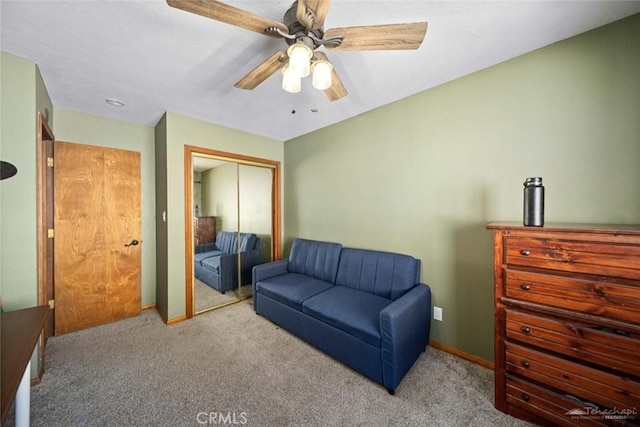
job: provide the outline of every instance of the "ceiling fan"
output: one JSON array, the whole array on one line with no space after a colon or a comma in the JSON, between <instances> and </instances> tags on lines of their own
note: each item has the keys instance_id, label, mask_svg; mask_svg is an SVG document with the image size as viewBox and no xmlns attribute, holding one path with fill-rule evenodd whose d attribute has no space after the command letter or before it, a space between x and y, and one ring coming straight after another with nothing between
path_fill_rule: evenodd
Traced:
<instances>
[{"instance_id":1,"label":"ceiling fan","mask_svg":"<svg viewBox=\"0 0 640 427\"><path fill-rule=\"evenodd\" d=\"M418 49L426 34L427 22L335 28L324 30L324 22L331 4L331 0L298 0L285 12L282 23L243 10L215 0L167 0L169 6L273 37L282 38L289 46L287 50L277 51L237 82L234 86L241 89L252 90L280 69L283 74L283 89L294 93L300 91L300 79L313 72L313 85L316 89L323 90L330 101L335 101L347 95L347 91L325 53L316 49L323 46L328 50L407 50Z\"/></svg>"}]
</instances>

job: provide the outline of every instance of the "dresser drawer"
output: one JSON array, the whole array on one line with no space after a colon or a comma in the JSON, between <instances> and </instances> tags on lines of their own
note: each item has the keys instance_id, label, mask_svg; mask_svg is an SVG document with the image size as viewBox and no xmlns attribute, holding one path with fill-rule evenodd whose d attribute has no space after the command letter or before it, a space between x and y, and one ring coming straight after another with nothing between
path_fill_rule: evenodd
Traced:
<instances>
[{"instance_id":1,"label":"dresser drawer","mask_svg":"<svg viewBox=\"0 0 640 427\"><path fill-rule=\"evenodd\" d=\"M597 279L579 278L562 275L553 275L542 273L512 269L506 269L504 273L505 277L505 295L508 297L571 310L593 314L638 324L640 320L640 282L620 279L614 282L606 279Z\"/></svg>"},{"instance_id":2,"label":"dresser drawer","mask_svg":"<svg viewBox=\"0 0 640 427\"><path fill-rule=\"evenodd\" d=\"M506 309L506 333L507 339L520 342L539 347L545 351L550 351L568 356L618 372L631 374L640 378L640 335L632 332L579 321L555 319L511 309Z\"/></svg>"},{"instance_id":3,"label":"dresser drawer","mask_svg":"<svg viewBox=\"0 0 640 427\"><path fill-rule=\"evenodd\" d=\"M591 426L624 425L623 419L613 422L604 418L594 407L587 402L583 402L569 396L561 394L519 378L508 375L506 381L507 401L511 408L516 407L550 421L553 425L564 426Z\"/></svg>"},{"instance_id":4,"label":"dresser drawer","mask_svg":"<svg viewBox=\"0 0 640 427\"><path fill-rule=\"evenodd\" d=\"M522 266L558 270L631 279L640 280L640 246L629 244L540 238L511 236L505 238L505 263L509 266Z\"/></svg>"},{"instance_id":5,"label":"dresser drawer","mask_svg":"<svg viewBox=\"0 0 640 427\"><path fill-rule=\"evenodd\" d=\"M550 388L581 398L606 408L615 408L619 410L633 410L640 411L640 382L634 380L624 376L615 375L538 351L507 341L505 345L506 353L506 372L521 376L533 381L545 384Z\"/></svg>"}]
</instances>

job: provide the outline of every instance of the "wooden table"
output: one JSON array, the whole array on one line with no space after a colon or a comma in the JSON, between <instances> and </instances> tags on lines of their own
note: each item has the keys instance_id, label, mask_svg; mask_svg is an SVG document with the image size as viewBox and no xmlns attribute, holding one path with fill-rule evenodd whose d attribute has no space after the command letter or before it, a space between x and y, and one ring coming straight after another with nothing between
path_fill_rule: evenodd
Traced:
<instances>
[{"instance_id":1,"label":"wooden table","mask_svg":"<svg viewBox=\"0 0 640 427\"><path fill-rule=\"evenodd\" d=\"M4 313L0 315L0 341L1 345L0 352L0 399L1 419L3 424L11 403L16 396L16 426L29 425L30 362L34 348L37 343L49 311L49 306L43 305ZM24 412L26 408L26 418Z\"/></svg>"}]
</instances>

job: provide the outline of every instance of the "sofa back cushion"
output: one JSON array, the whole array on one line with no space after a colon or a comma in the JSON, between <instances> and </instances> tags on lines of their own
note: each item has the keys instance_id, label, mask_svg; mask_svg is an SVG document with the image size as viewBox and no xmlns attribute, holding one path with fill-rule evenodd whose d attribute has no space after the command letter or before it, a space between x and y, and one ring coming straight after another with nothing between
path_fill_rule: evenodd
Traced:
<instances>
[{"instance_id":1,"label":"sofa back cushion","mask_svg":"<svg viewBox=\"0 0 640 427\"><path fill-rule=\"evenodd\" d=\"M335 282L342 245L337 243L322 242L318 241L303 239L296 239L293 244L289 258L287 268L289 272L307 275L317 279L329 282L333 284Z\"/></svg>"},{"instance_id":2,"label":"sofa back cushion","mask_svg":"<svg viewBox=\"0 0 640 427\"><path fill-rule=\"evenodd\" d=\"M256 249L257 244L259 239L255 234L251 233L240 233L241 238L240 247L240 252L244 252Z\"/></svg>"},{"instance_id":3,"label":"sofa back cushion","mask_svg":"<svg viewBox=\"0 0 640 427\"><path fill-rule=\"evenodd\" d=\"M223 252L228 254L237 252L237 233L233 232L225 231L218 231L216 238L216 247Z\"/></svg>"},{"instance_id":4,"label":"sofa back cushion","mask_svg":"<svg viewBox=\"0 0 640 427\"><path fill-rule=\"evenodd\" d=\"M343 248L341 255L336 281L336 285L345 286L374 294L388 299L395 300L419 283L420 277L420 261L410 256L386 252L349 248Z\"/></svg>"},{"instance_id":5,"label":"sofa back cushion","mask_svg":"<svg viewBox=\"0 0 640 427\"><path fill-rule=\"evenodd\" d=\"M222 252L229 254L238 252L238 232L221 231L217 233L215 246ZM256 235L252 233L240 233L240 251L243 252L255 249L258 239Z\"/></svg>"}]
</instances>

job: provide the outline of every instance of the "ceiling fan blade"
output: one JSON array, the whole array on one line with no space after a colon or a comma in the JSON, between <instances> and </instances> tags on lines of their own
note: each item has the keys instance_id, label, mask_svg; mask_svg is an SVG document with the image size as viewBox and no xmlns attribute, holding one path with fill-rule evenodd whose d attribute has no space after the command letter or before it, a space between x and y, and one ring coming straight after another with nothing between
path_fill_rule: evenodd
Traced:
<instances>
[{"instance_id":1,"label":"ceiling fan blade","mask_svg":"<svg viewBox=\"0 0 640 427\"><path fill-rule=\"evenodd\" d=\"M288 57L285 51L281 50L276 52L271 56L251 71L233 86L241 89L252 90L288 63Z\"/></svg>"},{"instance_id":2,"label":"ceiling fan blade","mask_svg":"<svg viewBox=\"0 0 640 427\"><path fill-rule=\"evenodd\" d=\"M342 43L337 46L326 45L327 49L334 50L410 50L419 48L425 36L427 28L427 22L419 22L417 23L397 24L336 28L328 29L324 35L324 39L326 40L336 37L343 37Z\"/></svg>"},{"instance_id":3,"label":"ceiling fan blade","mask_svg":"<svg viewBox=\"0 0 640 427\"><path fill-rule=\"evenodd\" d=\"M332 86L324 91L324 92L328 99L332 102L344 97L348 94L348 93L345 87L335 70L333 67L332 72ZM327 61L330 61L325 53L320 51L313 52L317 58Z\"/></svg>"},{"instance_id":4,"label":"ceiling fan blade","mask_svg":"<svg viewBox=\"0 0 640 427\"><path fill-rule=\"evenodd\" d=\"M332 86L324 91L328 99L332 102L345 97L348 93L344 85L334 69L332 72Z\"/></svg>"},{"instance_id":5,"label":"ceiling fan blade","mask_svg":"<svg viewBox=\"0 0 640 427\"><path fill-rule=\"evenodd\" d=\"M256 15L215 0L166 0L169 6L206 17L225 23L249 30L275 37L282 37L276 32L272 31L266 32L266 29L276 27L288 35L288 28L283 24L267 18Z\"/></svg>"},{"instance_id":6,"label":"ceiling fan blade","mask_svg":"<svg viewBox=\"0 0 640 427\"><path fill-rule=\"evenodd\" d=\"M324 24L325 19L331 4L331 0L298 0L298 4L296 14L298 21L310 29L314 29L321 28ZM313 20L310 22L308 10L313 11ZM311 25L306 25L307 22Z\"/></svg>"}]
</instances>

